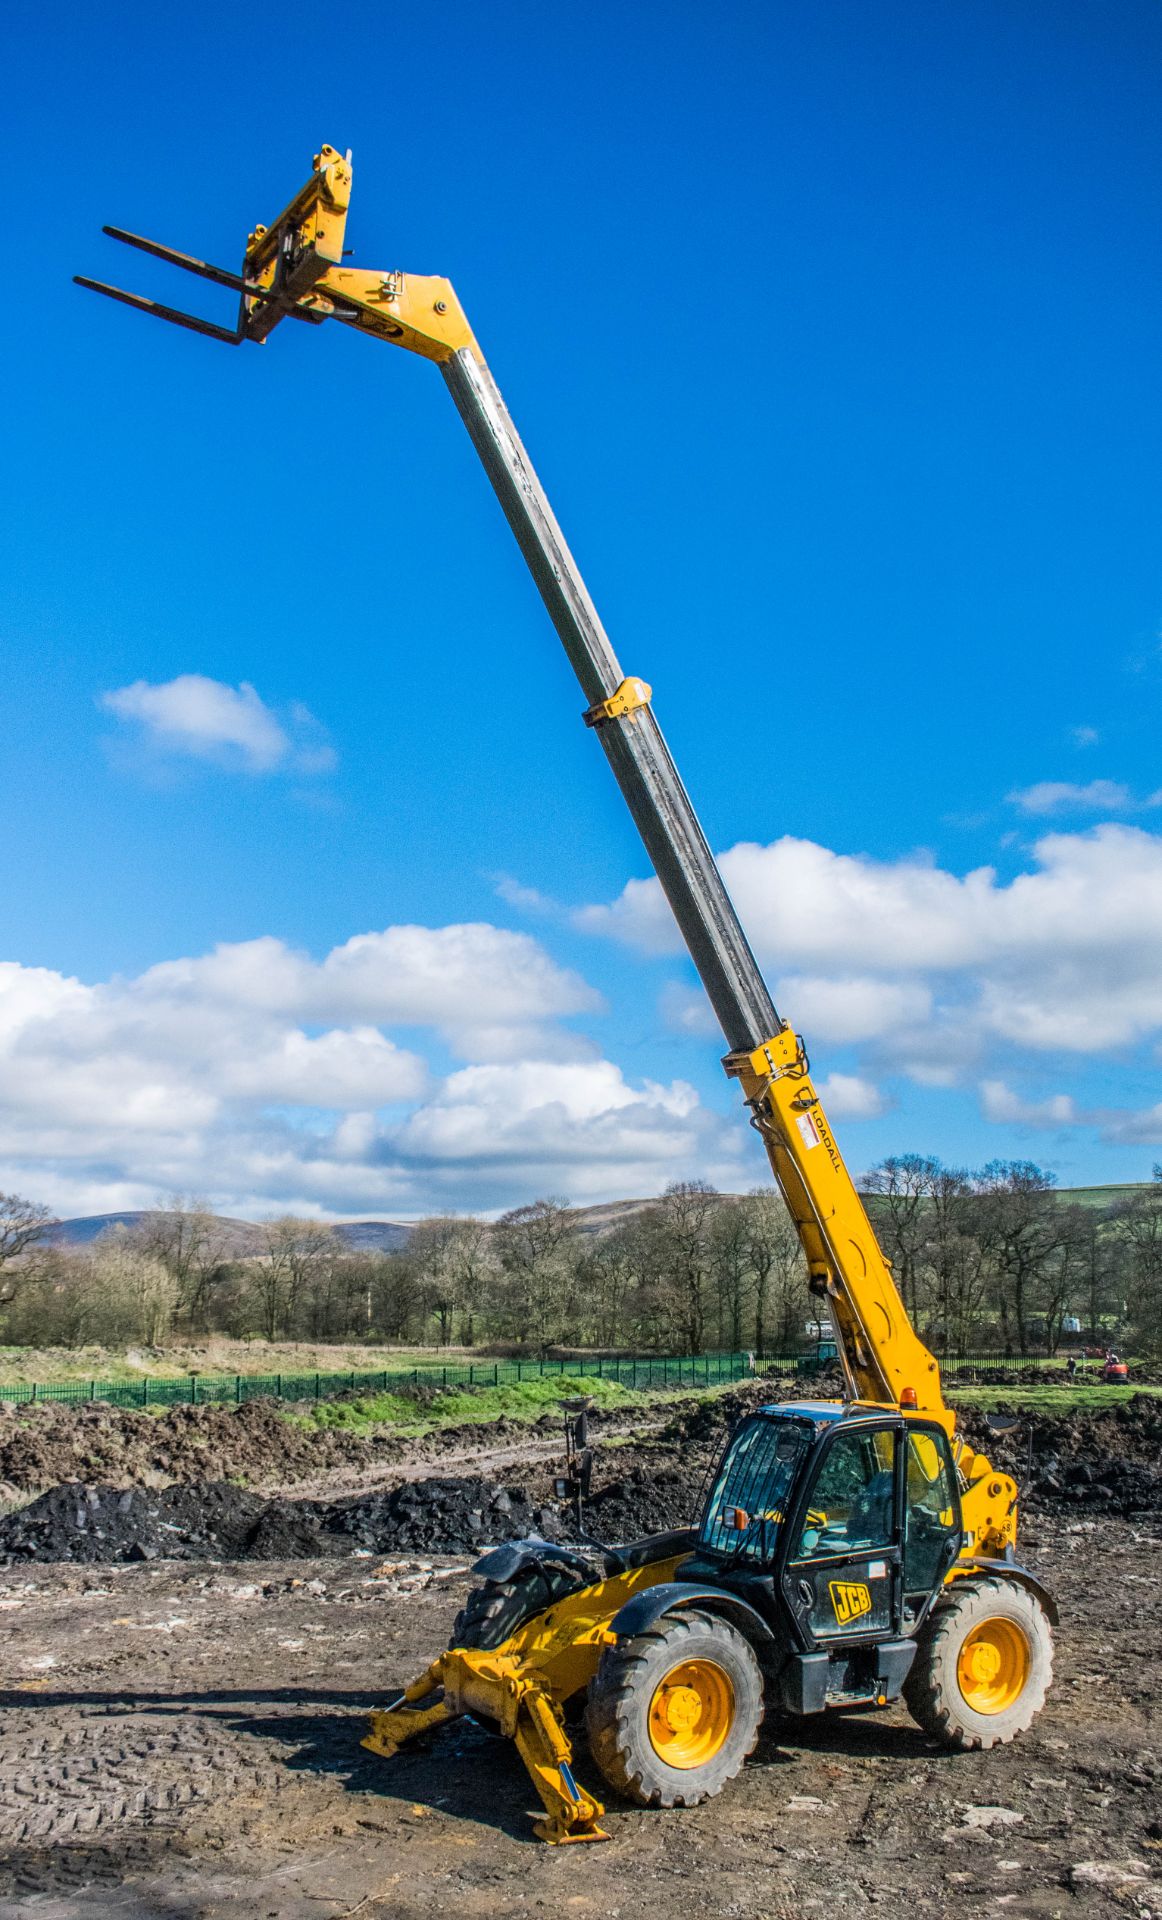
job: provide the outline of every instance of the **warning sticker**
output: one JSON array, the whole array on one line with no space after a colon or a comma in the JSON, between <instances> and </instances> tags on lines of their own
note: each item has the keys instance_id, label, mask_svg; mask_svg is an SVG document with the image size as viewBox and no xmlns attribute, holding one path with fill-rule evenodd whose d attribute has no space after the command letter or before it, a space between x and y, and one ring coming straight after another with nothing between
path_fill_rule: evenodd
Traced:
<instances>
[{"instance_id":1,"label":"warning sticker","mask_svg":"<svg viewBox=\"0 0 1162 1920\"><path fill-rule=\"evenodd\" d=\"M795 1116L797 1126L806 1147L811 1148L821 1144L821 1136L810 1113L804 1112Z\"/></svg>"}]
</instances>

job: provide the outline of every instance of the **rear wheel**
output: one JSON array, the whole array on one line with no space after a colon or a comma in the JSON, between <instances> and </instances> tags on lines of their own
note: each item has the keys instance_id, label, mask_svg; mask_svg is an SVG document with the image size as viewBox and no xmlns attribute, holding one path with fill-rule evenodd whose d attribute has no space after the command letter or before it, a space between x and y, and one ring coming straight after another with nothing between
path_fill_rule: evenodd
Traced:
<instances>
[{"instance_id":1,"label":"rear wheel","mask_svg":"<svg viewBox=\"0 0 1162 1920\"><path fill-rule=\"evenodd\" d=\"M1008 1742L1027 1729L1043 1705L1052 1675L1053 1646L1051 1626L1035 1595L1015 1581L991 1577L980 1581L957 1580L922 1634L904 1690L905 1703L923 1731L947 1745L964 1749L986 1749Z\"/></svg>"},{"instance_id":2,"label":"rear wheel","mask_svg":"<svg viewBox=\"0 0 1162 1920\"><path fill-rule=\"evenodd\" d=\"M522 1566L512 1578L502 1581L487 1580L471 1590L465 1604L454 1619L450 1648L496 1650L528 1621L560 1599L588 1584L582 1572L556 1562ZM488 1733L500 1734L498 1723L479 1710L468 1716Z\"/></svg>"},{"instance_id":3,"label":"rear wheel","mask_svg":"<svg viewBox=\"0 0 1162 1920\"><path fill-rule=\"evenodd\" d=\"M590 1583L582 1573L558 1561L523 1565L510 1579L502 1581L486 1580L472 1590L453 1623L451 1647L495 1650L527 1621L568 1595Z\"/></svg>"},{"instance_id":4,"label":"rear wheel","mask_svg":"<svg viewBox=\"0 0 1162 1920\"><path fill-rule=\"evenodd\" d=\"M717 1616L686 1611L663 1617L656 1626L628 1642L606 1651L590 1688L585 1722L592 1756L611 1787L639 1805L691 1806L718 1793L739 1771L756 1742L763 1711L762 1675L750 1645L737 1630Z\"/></svg>"}]
</instances>

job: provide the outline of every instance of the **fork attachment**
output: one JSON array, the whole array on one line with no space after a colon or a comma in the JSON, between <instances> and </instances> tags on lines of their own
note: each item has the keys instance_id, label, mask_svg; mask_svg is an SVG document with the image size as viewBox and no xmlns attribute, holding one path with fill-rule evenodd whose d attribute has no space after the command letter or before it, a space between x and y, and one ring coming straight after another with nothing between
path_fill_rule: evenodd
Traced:
<instances>
[{"instance_id":1,"label":"fork attachment","mask_svg":"<svg viewBox=\"0 0 1162 1920\"><path fill-rule=\"evenodd\" d=\"M545 1810L545 1817L535 1823L534 1830L541 1839L557 1844L601 1840L611 1837L597 1823L605 1808L578 1784L571 1769L572 1749L558 1708L542 1683L521 1671L521 1661L516 1657L473 1649L453 1649L440 1656L420 1678L407 1687L395 1707L372 1713L364 1747L385 1757L393 1757L402 1745L449 1719L465 1713L481 1713L515 1743Z\"/></svg>"}]
</instances>

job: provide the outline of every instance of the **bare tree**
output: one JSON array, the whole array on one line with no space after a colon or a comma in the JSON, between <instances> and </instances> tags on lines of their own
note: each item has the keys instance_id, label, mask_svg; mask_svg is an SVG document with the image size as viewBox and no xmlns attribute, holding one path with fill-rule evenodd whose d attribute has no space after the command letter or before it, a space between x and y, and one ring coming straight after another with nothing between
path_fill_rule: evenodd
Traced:
<instances>
[{"instance_id":1,"label":"bare tree","mask_svg":"<svg viewBox=\"0 0 1162 1920\"><path fill-rule=\"evenodd\" d=\"M744 1201L723 1200L710 1217L708 1231L708 1253L715 1286L717 1314L717 1344L737 1352L744 1346L744 1323L751 1317L748 1312L753 1300L754 1272L750 1255L750 1239Z\"/></svg>"},{"instance_id":2,"label":"bare tree","mask_svg":"<svg viewBox=\"0 0 1162 1920\"><path fill-rule=\"evenodd\" d=\"M897 1285L909 1316L916 1326L920 1321L920 1279L929 1227L928 1212L933 1185L940 1173L939 1161L912 1153L885 1159L866 1176L864 1191L874 1202L869 1210L882 1248L892 1264Z\"/></svg>"},{"instance_id":3,"label":"bare tree","mask_svg":"<svg viewBox=\"0 0 1162 1920\"><path fill-rule=\"evenodd\" d=\"M755 1310L755 1351L761 1359L773 1330L776 1345L786 1348L796 1344L808 1304L806 1264L797 1230L781 1194L774 1188L754 1189L743 1202L748 1253L753 1275Z\"/></svg>"},{"instance_id":4,"label":"bare tree","mask_svg":"<svg viewBox=\"0 0 1162 1920\"><path fill-rule=\"evenodd\" d=\"M987 1287L987 1267L984 1249L976 1233L973 1209L976 1204L973 1176L965 1169L946 1167L934 1160L927 1193L926 1234L922 1257L926 1275L924 1290L930 1304L930 1317L922 1330L941 1350L966 1351L971 1330L977 1326Z\"/></svg>"},{"instance_id":5,"label":"bare tree","mask_svg":"<svg viewBox=\"0 0 1162 1920\"><path fill-rule=\"evenodd\" d=\"M475 1318L490 1268L487 1232L478 1220L449 1214L420 1221L409 1236L408 1249L430 1310L437 1319L439 1344L446 1345L453 1340L457 1313L465 1315L468 1345L473 1343Z\"/></svg>"},{"instance_id":6,"label":"bare tree","mask_svg":"<svg viewBox=\"0 0 1162 1920\"><path fill-rule=\"evenodd\" d=\"M490 1293L495 1284L497 1265L490 1233L483 1223L471 1217L459 1219L453 1254L463 1319L461 1333L464 1343L470 1347L475 1343L478 1315L488 1307Z\"/></svg>"},{"instance_id":7,"label":"bare tree","mask_svg":"<svg viewBox=\"0 0 1162 1920\"><path fill-rule=\"evenodd\" d=\"M682 1320L674 1279L672 1251L661 1206L654 1205L637 1212L610 1236L619 1242L627 1269L628 1283L619 1322L619 1335L650 1347L670 1349L683 1343Z\"/></svg>"},{"instance_id":8,"label":"bare tree","mask_svg":"<svg viewBox=\"0 0 1162 1920\"><path fill-rule=\"evenodd\" d=\"M204 1199L176 1193L167 1197L164 1205L144 1216L135 1233L142 1247L159 1257L178 1284L178 1313L194 1330L206 1331L212 1320L212 1292L224 1280L228 1266L228 1246L220 1224Z\"/></svg>"},{"instance_id":9,"label":"bare tree","mask_svg":"<svg viewBox=\"0 0 1162 1920\"><path fill-rule=\"evenodd\" d=\"M110 1343L128 1340L150 1347L159 1347L168 1336L178 1298L178 1282L160 1258L140 1246L132 1234L119 1227L99 1236L91 1252L90 1285L97 1301L103 1339Z\"/></svg>"},{"instance_id":10,"label":"bare tree","mask_svg":"<svg viewBox=\"0 0 1162 1920\"><path fill-rule=\"evenodd\" d=\"M719 1199L717 1190L701 1179L670 1183L656 1208L671 1262L671 1277L679 1334L684 1350L692 1355L704 1351L710 1274L709 1222Z\"/></svg>"},{"instance_id":11,"label":"bare tree","mask_svg":"<svg viewBox=\"0 0 1162 1920\"><path fill-rule=\"evenodd\" d=\"M264 1225L265 1253L252 1264L251 1285L260 1310L261 1327L266 1339L273 1341L292 1330L305 1289L318 1278L321 1270L335 1256L336 1246L333 1228L317 1221L285 1215Z\"/></svg>"},{"instance_id":12,"label":"bare tree","mask_svg":"<svg viewBox=\"0 0 1162 1920\"><path fill-rule=\"evenodd\" d=\"M108 1337L100 1300L92 1283L93 1255L92 1248L69 1248L47 1245L29 1266L14 1299L10 1298L4 1316L6 1338L16 1345L74 1347Z\"/></svg>"},{"instance_id":13,"label":"bare tree","mask_svg":"<svg viewBox=\"0 0 1162 1920\"><path fill-rule=\"evenodd\" d=\"M406 1342L415 1337L420 1316L421 1297L415 1264L405 1248L391 1253L364 1253L352 1256L352 1261L362 1268L369 1301L372 1324L383 1337L394 1342Z\"/></svg>"},{"instance_id":14,"label":"bare tree","mask_svg":"<svg viewBox=\"0 0 1162 1920\"><path fill-rule=\"evenodd\" d=\"M1154 1165L1152 1185L1114 1210L1113 1230L1126 1261L1127 1272L1126 1303L1132 1328L1145 1351L1155 1353L1162 1349L1162 1165Z\"/></svg>"},{"instance_id":15,"label":"bare tree","mask_svg":"<svg viewBox=\"0 0 1162 1920\"><path fill-rule=\"evenodd\" d=\"M0 1193L0 1306L9 1304L15 1297L21 1258L42 1240L55 1219L48 1208L16 1194Z\"/></svg>"},{"instance_id":16,"label":"bare tree","mask_svg":"<svg viewBox=\"0 0 1162 1920\"><path fill-rule=\"evenodd\" d=\"M543 1350L558 1338L564 1320L570 1271L570 1243L575 1230L575 1215L565 1202L547 1197L504 1214L496 1224L494 1237L505 1280L504 1294L509 1335L522 1344L529 1342Z\"/></svg>"},{"instance_id":17,"label":"bare tree","mask_svg":"<svg viewBox=\"0 0 1162 1920\"><path fill-rule=\"evenodd\" d=\"M1031 1319L1038 1303L1038 1292L1058 1251L1062 1234L1059 1211L1051 1194L1054 1176L1030 1162L990 1162L976 1179L981 1200L979 1236L991 1263L993 1291L1006 1351L1011 1353L1014 1340L1021 1356L1029 1352Z\"/></svg>"},{"instance_id":18,"label":"bare tree","mask_svg":"<svg viewBox=\"0 0 1162 1920\"><path fill-rule=\"evenodd\" d=\"M579 1292L584 1300L591 1330L599 1346L610 1347L620 1343L628 1329L630 1298L639 1270L635 1222L631 1220L607 1232L586 1237L578 1245L575 1272Z\"/></svg>"}]
</instances>

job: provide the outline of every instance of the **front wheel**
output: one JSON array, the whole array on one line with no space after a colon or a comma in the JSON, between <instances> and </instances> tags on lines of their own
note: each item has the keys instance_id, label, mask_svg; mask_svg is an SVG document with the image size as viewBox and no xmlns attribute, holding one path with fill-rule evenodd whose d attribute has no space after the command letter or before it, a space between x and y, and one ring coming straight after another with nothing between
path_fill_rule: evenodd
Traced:
<instances>
[{"instance_id":1,"label":"front wheel","mask_svg":"<svg viewBox=\"0 0 1162 1920\"><path fill-rule=\"evenodd\" d=\"M762 1677L755 1655L743 1636L718 1616L685 1611L663 1617L656 1626L630 1641L607 1650L590 1686L585 1719L591 1755L611 1787L641 1806L692 1806L716 1794L737 1774L756 1743L763 1712Z\"/></svg>"},{"instance_id":2,"label":"front wheel","mask_svg":"<svg viewBox=\"0 0 1162 1920\"><path fill-rule=\"evenodd\" d=\"M913 1666L904 1687L905 1704L923 1730L946 1745L962 1749L987 1749L1009 1742L1028 1728L1043 1705L1052 1676L1053 1644L1050 1623L1035 1596L1017 1582L996 1577L979 1580L956 1580L921 1635Z\"/></svg>"}]
</instances>

